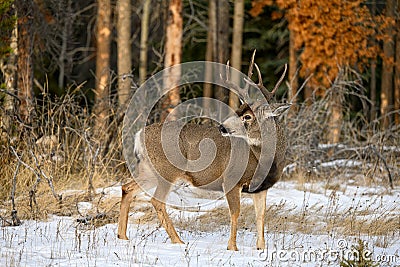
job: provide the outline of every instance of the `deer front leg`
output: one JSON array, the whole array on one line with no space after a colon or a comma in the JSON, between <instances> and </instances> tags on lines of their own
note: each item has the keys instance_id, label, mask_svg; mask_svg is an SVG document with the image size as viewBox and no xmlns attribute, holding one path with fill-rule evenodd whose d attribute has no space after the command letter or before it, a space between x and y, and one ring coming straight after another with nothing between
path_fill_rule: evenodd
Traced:
<instances>
[{"instance_id":1,"label":"deer front leg","mask_svg":"<svg viewBox=\"0 0 400 267\"><path fill-rule=\"evenodd\" d=\"M161 224L165 229L170 238L172 243L183 244L185 243L180 239L173 225L171 220L166 211L166 207L165 202L167 195L169 192L170 186L168 182L164 183L160 182L157 188L154 195L151 200L151 202L156 211L158 217L161 223Z\"/></svg>"},{"instance_id":2,"label":"deer front leg","mask_svg":"<svg viewBox=\"0 0 400 267\"><path fill-rule=\"evenodd\" d=\"M133 194L137 192L139 189L139 187L135 181L126 184L122 186L122 196L120 208L120 214L118 224L118 238L126 240L128 240L126 233L127 228L128 216L130 205L132 201Z\"/></svg>"},{"instance_id":3,"label":"deer front leg","mask_svg":"<svg viewBox=\"0 0 400 267\"><path fill-rule=\"evenodd\" d=\"M256 216L257 236L257 241L256 246L258 250L265 249L265 248L264 227L266 206L266 198L267 192L266 190L258 193L253 194L253 200Z\"/></svg>"},{"instance_id":4,"label":"deer front leg","mask_svg":"<svg viewBox=\"0 0 400 267\"><path fill-rule=\"evenodd\" d=\"M236 242L238 223L238 218L240 214L240 198L241 188L239 187L234 187L230 192L226 193L226 198L228 203L231 219L231 225L230 236L227 249L236 251L238 250Z\"/></svg>"}]
</instances>

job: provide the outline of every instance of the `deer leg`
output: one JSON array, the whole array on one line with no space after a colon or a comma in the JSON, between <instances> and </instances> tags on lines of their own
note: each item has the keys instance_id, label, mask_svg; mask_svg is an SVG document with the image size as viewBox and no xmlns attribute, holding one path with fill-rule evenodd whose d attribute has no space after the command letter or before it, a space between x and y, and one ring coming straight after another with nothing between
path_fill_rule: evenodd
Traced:
<instances>
[{"instance_id":1,"label":"deer leg","mask_svg":"<svg viewBox=\"0 0 400 267\"><path fill-rule=\"evenodd\" d=\"M266 205L266 196L267 192L266 190L258 193L253 194L253 200L256 216L257 236L257 241L256 246L258 250L260 250L265 249L264 228Z\"/></svg>"},{"instance_id":2,"label":"deer leg","mask_svg":"<svg viewBox=\"0 0 400 267\"><path fill-rule=\"evenodd\" d=\"M166 206L165 201L168 194L171 186L169 182L162 182L160 181L157 187L154 195L151 200L151 202L156 211L158 217L161 223L161 224L165 229L170 238L172 243L183 244L185 243L180 239L173 225L171 220L166 211Z\"/></svg>"},{"instance_id":3,"label":"deer leg","mask_svg":"<svg viewBox=\"0 0 400 267\"><path fill-rule=\"evenodd\" d=\"M231 219L231 225L230 236L227 249L236 251L238 250L236 242L238 223L238 218L240 214L240 196L241 188L239 187L234 187L230 192L226 193L226 198L228 203Z\"/></svg>"},{"instance_id":4,"label":"deer leg","mask_svg":"<svg viewBox=\"0 0 400 267\"><path fill-rule=\"evenodd\" d=\"M128 240L128 238L126 234L129 210L133 195L140 189L136 182L134 181L130 181L132 182L126 184L122 186L122 196L120 208L120 214L118 224L118 238L126 240Z\"/></svg>"}]
</instances>

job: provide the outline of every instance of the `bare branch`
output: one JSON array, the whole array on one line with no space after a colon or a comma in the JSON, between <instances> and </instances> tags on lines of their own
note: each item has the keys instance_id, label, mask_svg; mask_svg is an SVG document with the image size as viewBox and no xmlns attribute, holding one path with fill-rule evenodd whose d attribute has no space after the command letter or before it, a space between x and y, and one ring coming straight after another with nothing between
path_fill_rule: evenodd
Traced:
<instances>
[{"instance_id":1,"label":"bare branch","mask_svg":"<svg viewBox=\"0 0 400 267\"><path fill-rule=\"evenodd\" d=\"M10 146L11 149L13 153L19 162L24 166L30 170L35 174L36 178L36 180L32 187L33 188L29 191L30 201L30 206L33 211L33 204L35 204L36 209L37 207L36 197L37 187L41 180L40 174L34 169L22 160L21 157L20 157L12 146Z\"/></svg>"},{"instance_id":2,"label":"bare branch","mask_svg":"<svg viewBox=\"0 0 400 267\"><path fill-rule=\"evenodd\" d=\"M15 200L16 184L17 179L16 178L19 171L20 165L21 165L20 161L18 161L15 172L14 173L12 185L11 198L12 209L11 214L11 220L12 218L11 226L17 226L21 225L21 222L17 215L17 212L15 204Z\"/></svg>"},{"instance_id":3,"label":"bare branch","mask_svg":"<svg viewBox=\"0 0 400 267\"><path fill-rule=\"evenodd\" d=\"M47 176L41 168L37 158L35 154L30 150L30 153L34 159L36 166L36 167L40 174L42 176L46 179L54 197L59 201L61 201L62 197L62 195L57 194L55 191L51 176L49 177Z\"/></svg>"}]
</instances>

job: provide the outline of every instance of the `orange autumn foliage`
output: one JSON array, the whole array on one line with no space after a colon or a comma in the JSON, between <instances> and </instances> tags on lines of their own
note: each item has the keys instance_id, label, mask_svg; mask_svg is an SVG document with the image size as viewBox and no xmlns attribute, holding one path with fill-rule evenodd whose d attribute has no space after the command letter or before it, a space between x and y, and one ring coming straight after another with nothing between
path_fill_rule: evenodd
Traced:
<instances>
[{"instance_id":1,"label":"orange autumn foliage","mask_svg":"<svg viewBox=\"0 0 400 267\"><path fill-rule=\"evenodd\" d=\"M361 70L368 65L369 60L377 55L377 47L373 47L369 45L369 41L375 33L375 25L373 22L372 17L367 7L363 5L361 0L333 0L329 1L321 0L304 0L300 1L292 0L257 0L252 2L253 7L249 14L256 16L260 14L265 5L275 5L285 11L285 16L288 21L290 31L294 33L295 38L294 42L295 48L300 51L300 60L302 64L300 71L300 77L306 77L313 74L309 84L315 89L317 88L321 89L329 87L338 74L341 67L348 66L357 67ZM322 89L319 93L323 93Z\"/></svg>"}]
</instances>

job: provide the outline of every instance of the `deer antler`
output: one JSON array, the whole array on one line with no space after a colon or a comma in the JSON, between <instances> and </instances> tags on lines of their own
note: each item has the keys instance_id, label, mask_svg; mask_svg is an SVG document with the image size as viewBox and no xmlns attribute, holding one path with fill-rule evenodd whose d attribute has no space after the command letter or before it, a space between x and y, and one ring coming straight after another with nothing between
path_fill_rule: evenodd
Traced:
<instances>
[{"instance_id":1,"label":"deer antler","mask_svg":"<svg viewBox=\"0 0 400 267\"><path fill-rule=\"evenodd\" d=\"M226 85L227 86L237 91L238 94L241 99L245 102L246 102L249 100L248 89L249 86L246 84L247 85L243 88L242 88L235 83L232 82L230 78L230 63L228 59L226 66L225 77L226 75L225 81L220 74L221 78Z\"/></svg>"},{"instance_id":2,"label":"deer antler","mask_svg":"<svg viewBox=\"0 0 400 267\"><path fill-rule=\"evenodd\" d=\"M229 60L227 61L226 68L226 78L224 82L225 84L238 92L239 96L244 102L248 102L250 97L249 96L248 92L249 88L249 79L251 82L251 78L253 74L254 58L255 60L256 48L253 52L249 67L247 78L244 78L244 79L246 83L244 88L242 88L230 80L230 73L229 68L230 68L229 64ZM256 67L259 73L259 71L257 65L256 66Z\"/></svg>"},{"instance_id":3,"label":"deer antler","mask_svg":"<svg viewBox=\"0 0 400 267\"><path fill-rule=\"evenodd\" d=\"M246 84L244 88L239 87L237 84L233 83L230 79L230 69L229 60L227 61L226 68L226 73L225 71L226 78L224 81L225 84L238 92L240 98L246 102L249 100L249 96L248 92L250 84L253 86L257 86L261 91L267 101L271 100L282 82L286 74L287 68L287 64L285 64L284 72L276 84L274 88L271 92L267 90L263 84L262 77L260 70L258 66L254 61L255 57L256 49L255 49L252 56L249 67L248 74L246 78L244 78ZM257 72L258 78L258 84L255 84L251 79L253 72L254 66ZM221 74L221 79L223 79L222 76Z\"/></svg>"},{"instance_id":4,"label":"deer antler","mask_svg":"<svg viewBox=\"0 0 400 267\"><path fill-rule=\"evenodd\" d=\"M274 88L271 92L268 91L263 84L262 77L260 70L258 66L254 61L256 50L254 50L250 63L248 73L248 78L245 78L246 83L247 83L245 88L248 90L248 87L250 83L254 86L256 86L260 89L267 101L271 100L277 90L282 82L286 74L287 68L287 64L285 64L285 68L283 73ZM255 84L251 79L251 78L253 74L253 66L255 66L257 72L258 78L258 84Z\"/></svg>"},{"instance_id":5,"label":"deer antler","mask_svg":"<svg viewBox=\"0 0 400 267\"><path fill-rule=\"evenodd\" d=\"M258 83L256 86L260 89L267 101L271 100L282 82L286 74L287 68L287 64L285 64L284 72L283 73L280 78L276 84L274 88L271 92L267 90L263 84L262 79L261 73L257 64L254 64L257 71L258 77ZM246 79L246 82L255 85L255 83L251 80Z\"/></svg>"}]
</instances>

